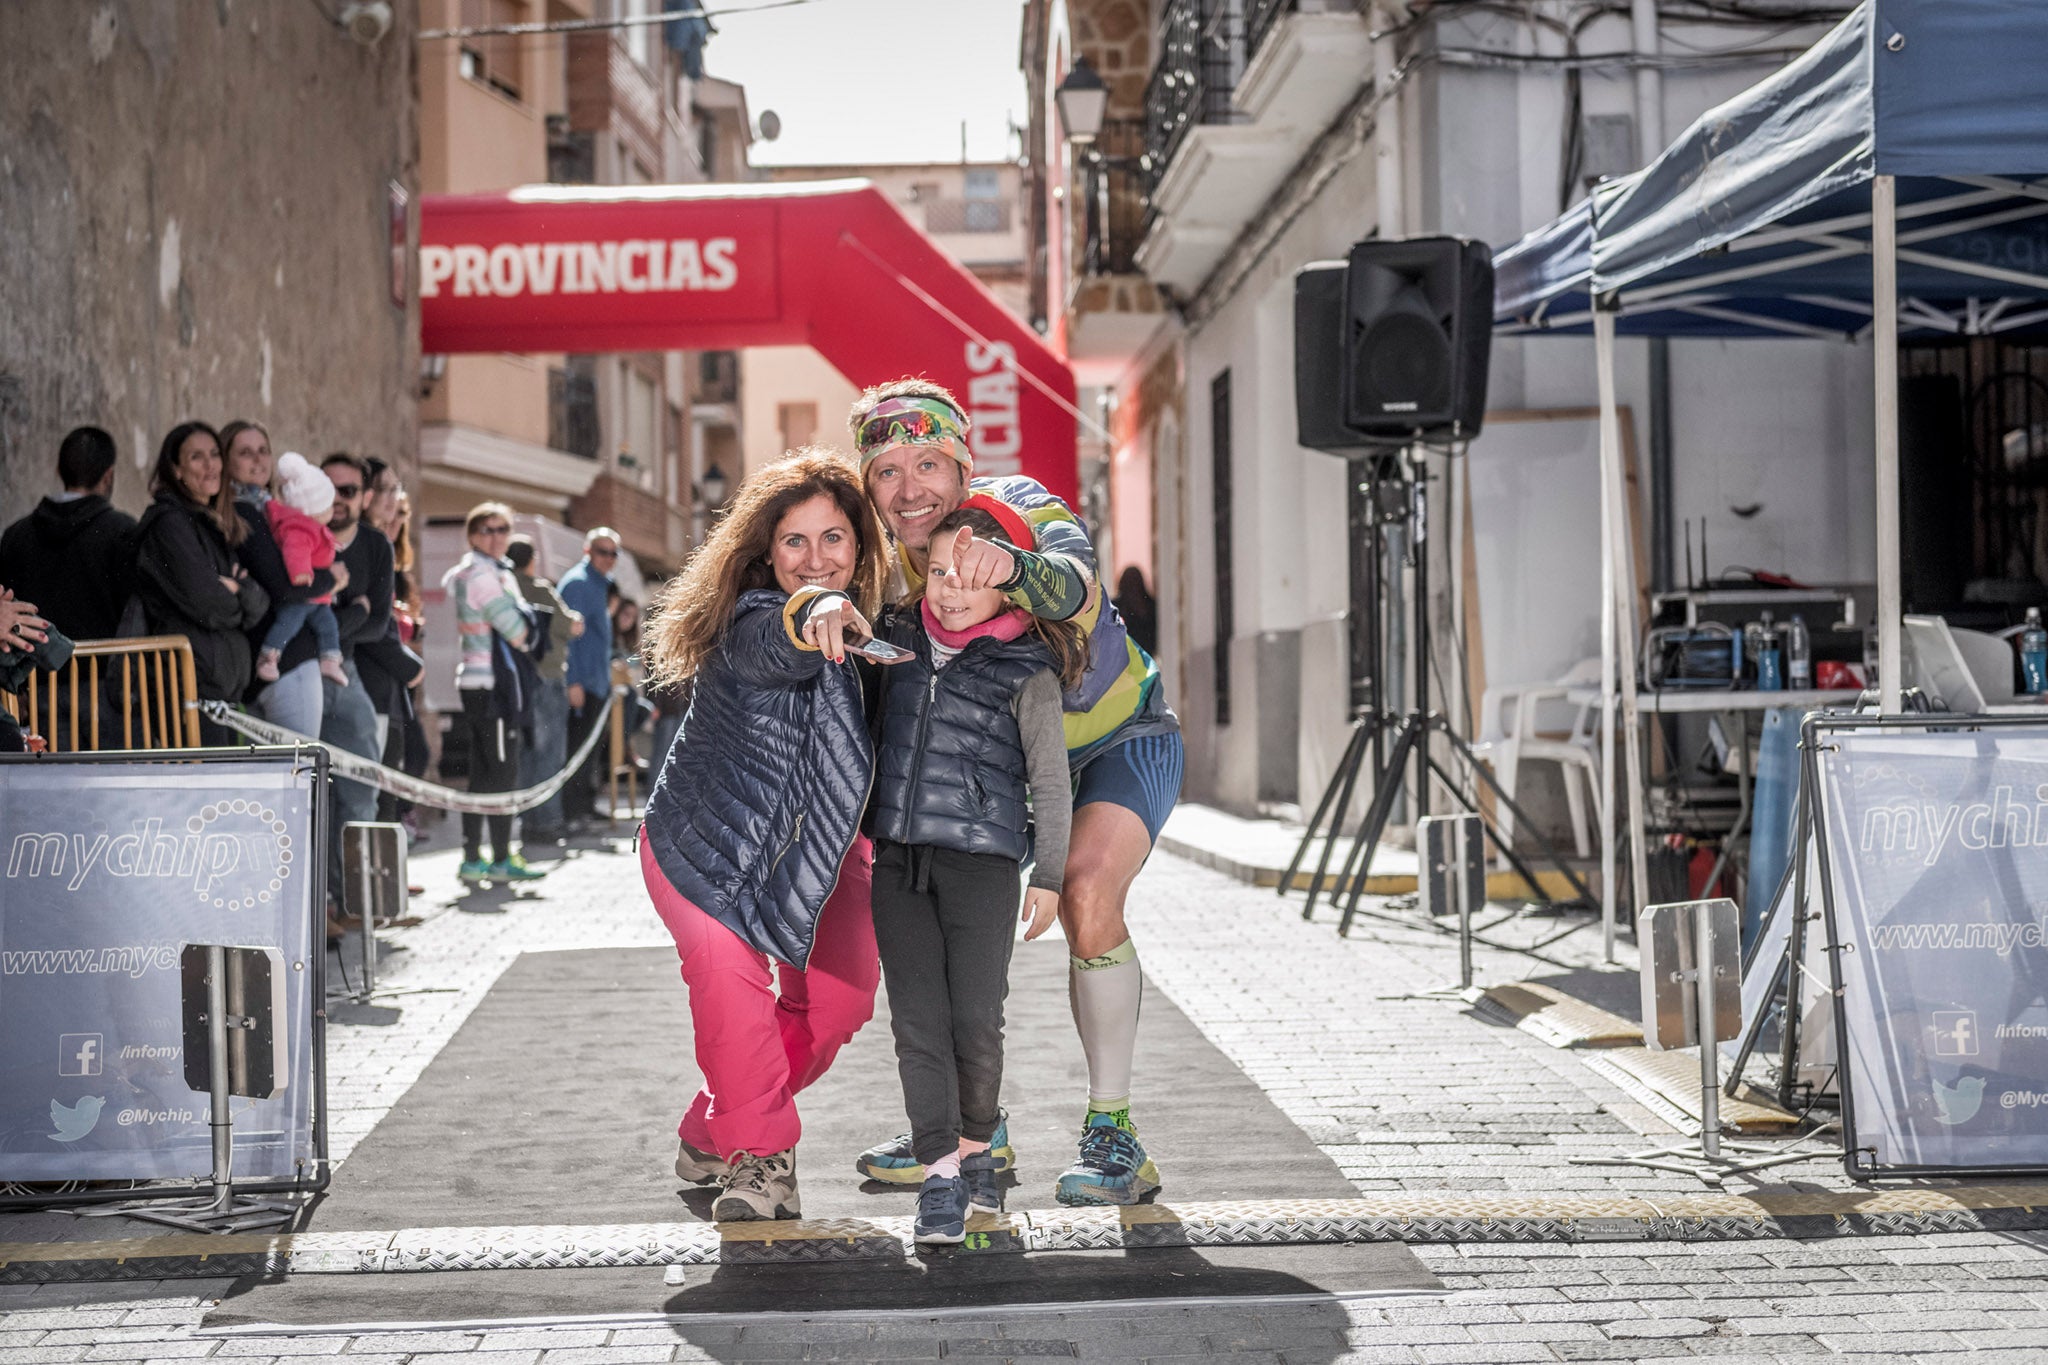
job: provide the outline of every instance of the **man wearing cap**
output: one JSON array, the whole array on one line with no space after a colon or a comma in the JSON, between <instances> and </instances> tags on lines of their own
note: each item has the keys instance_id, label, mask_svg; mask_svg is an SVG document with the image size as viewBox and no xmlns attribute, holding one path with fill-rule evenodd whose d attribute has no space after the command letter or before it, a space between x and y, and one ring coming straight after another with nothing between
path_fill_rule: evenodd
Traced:
<instances>
[{"instance_id":1,"label":"man wearing cap","mask_svg":"<svg viewBox=\"0 0 2048 1365\"><path fill-rule=\"evenodd\" d=\"M908 379L865 390L852 406L850 424L869 499L898 543L907 584L914 590L923 580L930 529L972 494L987 494L1016 511L1029 530L1029 550L976 539L956 554L956 570L971 588L997 586L1016 605L1046 619L1078 619L1089 631L1090 664L1081 685L1064 694L1066 742L1076 791L1060 918L1070 951L1070 1001L1089 1067L1089 1096L1077 1161L1059 1178L1055 1197L1064 1204L1129 1204L1160 1187L1159 1173L1139 1142L1130 1115L1131 1080L1142 977L1123 914L1125 899L1180 791L1184 753L1177 719L1167 705L1153 658L1129 639L1121 617L1097 580L1094 548L1080 519L1041 485L1025 476L973 477L968 417L949 391L926 380ZM923 1177L906 1136L864 1152L856 1164L864 1175L893 1183L916 1183Z\"/></svg>"}]
</instances>

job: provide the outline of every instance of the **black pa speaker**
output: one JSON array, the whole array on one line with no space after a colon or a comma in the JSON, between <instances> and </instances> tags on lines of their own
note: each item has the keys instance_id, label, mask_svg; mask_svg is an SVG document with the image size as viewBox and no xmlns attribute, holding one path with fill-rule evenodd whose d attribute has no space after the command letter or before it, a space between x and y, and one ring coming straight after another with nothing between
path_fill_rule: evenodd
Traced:
<instances>
[{"instance_id":1,"label":"black pa speaker","mask_svg":"<svg viewBox=\"0 0 2048 1365\"><path fill-rule=\"evenodd\" d=\"M1295 379L1298 444L1325 451L1339 451L1373 445L1344 422L1342 407L1347 262L1339 260L1309 263L1295 275Z\"/></svg>"},{"instance_id":2,"label":"black pa speaker","mask_svg":"<svg viewBox=\"0 0 2048 1365\"><path fill-rule=\"evenodd\" d=\"M1344 262L1321 262L1304 267L1296 276L1296 387L1299 442L1334 453L1415 442L1467 441L1479 432L1484 416L1493 305L1493 273L1489 249L1482 243L1448 236L1391 241L1367 240L1354 245Z\"/></svg>"}]
</instances>

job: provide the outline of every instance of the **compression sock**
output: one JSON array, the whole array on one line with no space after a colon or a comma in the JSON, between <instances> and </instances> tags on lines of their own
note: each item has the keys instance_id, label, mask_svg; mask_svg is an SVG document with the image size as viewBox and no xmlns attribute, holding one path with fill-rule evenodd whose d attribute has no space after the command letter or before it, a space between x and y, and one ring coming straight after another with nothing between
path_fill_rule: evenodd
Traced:
<instances>
[{"instance_id":1,"label":"compression sock","mask_svg":"<svg viewBox=\"0 0 2048 1365\"><path fill-rule=\"evenodd\" d=\"M1127 939L1106 953L1092 958L1070 957L1070 1004L1087 1061L1089 1076L1089 1112L1112 1114L1120 1127L1130 1128L1129 1100L1143 979L1133 941Z\"/></svg>"}]
</instances>

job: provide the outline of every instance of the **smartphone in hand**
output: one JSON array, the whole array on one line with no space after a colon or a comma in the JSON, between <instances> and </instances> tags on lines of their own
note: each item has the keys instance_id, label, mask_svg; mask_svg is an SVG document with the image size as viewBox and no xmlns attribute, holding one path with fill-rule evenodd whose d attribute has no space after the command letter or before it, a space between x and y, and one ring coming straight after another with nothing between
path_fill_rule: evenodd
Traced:
<instances>
[{"instance_id":1,"label":"smartphone in hand","mask_svg":"<svg viewBox=\"0 0 2048 1365\"><path fill-rule=\"evenodd\" d=\"M878 639L870 639L863 643L847 643L847 652L859 654L877 663L896 663L913 657L910 652Z\"/></svg>"}]
</instances>

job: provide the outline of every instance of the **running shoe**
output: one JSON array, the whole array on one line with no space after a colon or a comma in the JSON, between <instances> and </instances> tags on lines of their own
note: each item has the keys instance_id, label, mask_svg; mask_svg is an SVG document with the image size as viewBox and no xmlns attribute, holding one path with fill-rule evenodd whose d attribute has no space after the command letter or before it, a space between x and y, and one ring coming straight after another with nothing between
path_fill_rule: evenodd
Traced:
<instances>
[{"instance_id":1,"label":"running shoe","mask_svg":"<svg viewBox=\"0 0 2048 1365\"><path fill-rule=\"evenodd\" d=\"M458 876L461 881L475 883L490 880L492 873L492 866L488 861L481 859L463 861L459 866Z\"/></svg>"},{"instance_id":2,"label":"running shoe","mask_svg":"<svg viewBox=\"0 0 2048 1365\"><path fill-rule=\"evenodd\" d=\"M510 881L524 881L540 879L546 875L545 870L531 867L521 854L514 854L489 866L489 875L493 880Z\"/></svg>"},{"instance_id":3,"label":"running shoe","mask_svg":"<svg viewBox=\"0 0 2048 1365\"><path fill-rule=\"evenodd\" d=\"M969 1210L1000 1214L1003 1208L1003 1196L997 1181L999 1166L997 1159L989 1153L977 1153L961 1157L961 1174L967 1185Z\"/></svg>"},{"instance_id":4,"label":"running shoe","mask_svg":"<svg viewBox=\"0 0 2048 1365\"><path fill-rule=\"evenodd\" d=\"M1159 1174L1134 1132L1119 1125L1114 1115L1092 1111L1081 1134L1077 1162L1057 1179L1056 1200L1063 1205L1130 1205L1161 1187Z\"/></svg>"},{"instance_id":5,"label":"running shoe","mask_svg":"<svg viewBox=\"0 0 2048 1365\"><path fill-rule=\"evenodd\" d=\"M867 1178L889 1184L905 1185L921 1183L925 1177L924 1168L913 1153L911 1134L905 1133L860 1154L855 1163L856 1172ZM996 1159L995 1172L1009 1171L1014 1167L1015 1155L1007 1133L1007 1120L1005 1114L1000 1117L991 1139L990 1155Z\"/></svg>"},{"instance_id":6,"label":"running shoe","mask_svg":"<svg viewBox=\"0 0 2048 1365\"><path fill-rule=\"evenodd\" d=\"M800 1201L794 1169L794 1148L766 1155L743 1152L736 1154L724 1179L724 1189L713 1205L713 1220L720 1222L801 1218Z\"/></svg>"},{"instance_id":7,"label":"running shoe","mask_svg":"<svg viewBox=\"0 0 2048 1365\"><path fill-rule=\"evenodd\" d=\"M679 1140L679 1149L675 1164L675 1172L679 1178L691 1184L701 1186L722 1182L729 1172L730 1166L726 1160L713 1153L696 1148L685 1140Z\"/></svg>"},{"instance_id":8,"label":"running shoe","mask_svg":"<svg viewBox=\"0 0 2048 1365\"><path fill-rule=\"evenodd\" d=\"M968 1181L962 1176L934 1176L927 1177L922 1183L914 1225L914 1241L919 1244L959 1244L965 1240L965 1225L969 1204Z\"/></svg>"}]
</instances>

